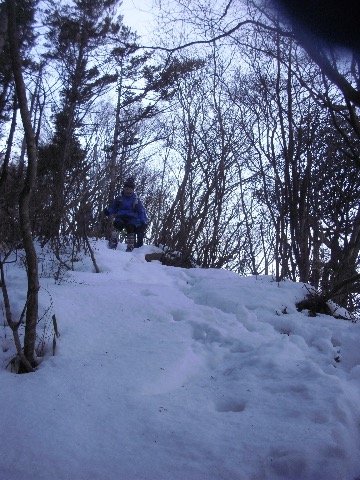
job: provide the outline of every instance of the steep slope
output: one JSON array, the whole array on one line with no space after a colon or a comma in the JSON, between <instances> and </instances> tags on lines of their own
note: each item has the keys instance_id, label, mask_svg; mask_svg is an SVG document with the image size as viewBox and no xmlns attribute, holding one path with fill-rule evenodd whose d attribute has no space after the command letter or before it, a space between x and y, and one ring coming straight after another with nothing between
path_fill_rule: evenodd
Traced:
<instances>
[{"instance_id":1,"label":"steep slope","mask_svg":"<svg viewBox=\"0 0 360 480\"><path fill-rule=\"evenodd\" d=\"M61 335L55 357L49 350L36 373L16 375L1 370L0 411L3 447L0 454L0 478L8 480L42 479L53 480L154 480L283 479L350 480L359 476L360 374L359 325L322 315L312 318L296 310L295 305L306 293L305 286L288 281L277 283L270 277L240 277L224 270L182 269L145 261L145 254L156 251L156 247L146 246L127 254L121 244L116 251L108 250L104 241L96 244L96 258L102 273L94 274L90 259L85 259L57 285L45 275L42 279L41 304L45 310L52 301L52 308L47 315L56 314ZM23 271L12 272L12 299L25 279ZM3 367L8 362L10 350L2 353ZM14 309L21 310L21 298ZM51 264L45 256L44 264Z\"/></svg>"}]
</instances>

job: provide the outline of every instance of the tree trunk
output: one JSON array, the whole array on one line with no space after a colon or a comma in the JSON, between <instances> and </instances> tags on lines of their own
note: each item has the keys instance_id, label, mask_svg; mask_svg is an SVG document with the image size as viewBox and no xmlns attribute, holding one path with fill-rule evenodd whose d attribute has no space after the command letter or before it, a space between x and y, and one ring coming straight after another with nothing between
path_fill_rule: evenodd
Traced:
<instances>
[{"instance_id":1,"label":"tree trunk","mask_svg":"<svg viewBox=\"0 0 360 480\"><path fill-rule=\"evenodd\" d=\"M8 173L8 168L10 160L13 140L15 132L16 127L17 107L17 100L15 96L14 100L13 115L10 129L7 144L7 146L4 158L3 165L0 177L0 190L6 182Z\"/></svg>"},{"instance_id":2,"label":"tree trunk","mask_svg":"<svg viewBox=\"0 0 360 480\"><path fill-rule=\"evenodd\" d=\"M24 355L31 365L35 367L35 351L36 329L38 317L38 294L39 286L37 256L32 237L29 209L29 205L33 189L35 185L37 168L37 152L34 132L32 127L30 115L27 103L26 92L22 74L16 19L15 0L6 0L8 19L8 31L9 43L12 61L12 65L17 97L26 139L28 159L28 164L24 186L19 199L19 211L21 232L26 256L28 284L27 301L26 322L24 344Z\"/></svg>"},{"instance_id":3,"label":"tree trunk","mask_svg":"<svg viewBox=\"0 0 360 480\"><path fill-rule=\"evenodd\" d=\"M6 13L4 4L1 4L0 7L0 52L1 52L3 48L6 41L7 24L8 22L7 15Z\"/></svg>"}]
</instances>

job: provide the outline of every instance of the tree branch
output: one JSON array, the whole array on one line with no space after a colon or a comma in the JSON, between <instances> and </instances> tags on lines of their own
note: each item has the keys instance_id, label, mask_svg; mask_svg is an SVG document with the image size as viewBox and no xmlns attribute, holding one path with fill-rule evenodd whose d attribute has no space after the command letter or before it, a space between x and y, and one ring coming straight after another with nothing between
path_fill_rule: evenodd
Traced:
<instances>
[{"instance_id":1,"label":"tree branch","mask_svg":"<svg viewBox=\"0 0 360 480\"><path fill-rule=\"evenodd\" d=\"M254 25L274 33L280 33L285 36L292 36L291 32L287 32L267 25L257 21L251 20L246 20L237 23L234 27L208 40L195 40L184 44L177 47L170 48L157 46L142 46L139 48L148 49L166 51L166 52L173 53L191 46L198 45L209 45L214 42L223 38L230 36L242 27L246 25Z\"/></svg>"}]
</instances>

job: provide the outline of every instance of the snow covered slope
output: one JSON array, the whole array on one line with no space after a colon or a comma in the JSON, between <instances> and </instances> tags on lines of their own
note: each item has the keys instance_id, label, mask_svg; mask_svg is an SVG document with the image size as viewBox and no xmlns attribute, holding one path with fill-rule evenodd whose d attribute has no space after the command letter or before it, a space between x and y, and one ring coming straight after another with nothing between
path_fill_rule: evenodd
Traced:
<instances>
[{"instance_id":1,"label":"snow covered slope","mask_svg":"<svg viewBox=\"0 0 360 480\"><path fill-rule=\"evenodd\" d=\"M294 304L308 292L303 285L286 281L278 284L270 277L240 277L224 270L182 269L145 261L145 254L158 251L149 245L128 254L120 244L117 251L108 250L104 241L98 241L95 253L101 273L96 274L89 259L85 259L57 285L45 275L41 280L40 301L49 318L55 312L61 336L55 356L51 356L50 346L37 371L31 374L15 375L4 369L13 352L10 332L4 327L1 332L0 417L2 447L0 451L0 480L264 480L268 479L353 480L360 477L360 325L323 315L313 318L297 311ZM23 307L26 279L23 271L12 266L7 271L13 311L20 312Z\"/></svg>"}]
</instances>

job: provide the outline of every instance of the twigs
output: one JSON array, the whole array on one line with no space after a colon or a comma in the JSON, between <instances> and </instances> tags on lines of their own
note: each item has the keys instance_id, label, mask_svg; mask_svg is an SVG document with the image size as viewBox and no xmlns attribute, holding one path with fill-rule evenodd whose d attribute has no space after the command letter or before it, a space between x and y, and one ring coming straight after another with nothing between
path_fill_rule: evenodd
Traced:
<instances>
[{"instance_id":1,"label":"twigs","mask_svg":"<svg viewBox=\"0 0 360 480\"><path fill-rule=\"evenodd\" d=\"M24 318L27 306L27 300L23 309L18 322L13 321L9 297L8 293L5 279L4 266L4 262L0 260L1 286L4 301L5 311L6 320L9 326L12 331L17 354L16 360L14 359L10 362L17 373L20 373L20 371L33 372L35 369L24 355L22 347L18 330Z\"/></svg>"}]
</instances>

